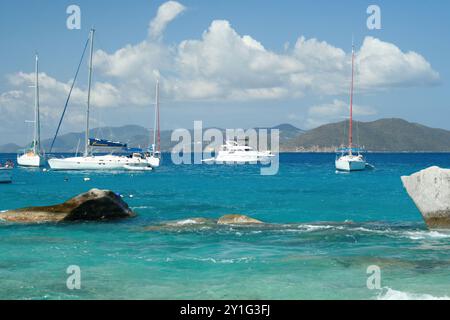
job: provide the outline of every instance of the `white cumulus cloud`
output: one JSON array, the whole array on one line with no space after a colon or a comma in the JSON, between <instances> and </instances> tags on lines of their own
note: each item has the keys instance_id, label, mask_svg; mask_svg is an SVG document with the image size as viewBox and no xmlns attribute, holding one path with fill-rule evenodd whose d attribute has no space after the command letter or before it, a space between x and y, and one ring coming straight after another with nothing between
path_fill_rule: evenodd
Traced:
<instances>
[{"instance_id":1,"label":"white cumulus cloud","mask_svg":"<svg viewBox=\"0 0 450 320\"><path fill-rule=\"evenodd\" d=\"M185 6L184 6L178 2L174 1L168 1L161 5L158 10L156 17L150 22L149 29L149 35L154 38L160 37L168 24L184 11L186 10Z\"/></svg>"},{"instance_id":2,"label":"white cumulus cloud","mask_svg":"<svg viewBox=\"0 0 450 320\"><path fill-rule=\"evenodd\" d=\"M351 50L337 47L326 41L300 36L293 46L287 45L278 52L267 49L261 41L249 35L241 35L228 20L214 20L197 38L184 40L177 44L166 45L162 40L163 33L168 24L186 10L186 6L174 1L162 3L149 25L149 36L136 44L127 44L112 53L97 49L94 54L94 74L97 81L93 83L92 98L93 106L102 108L123 107L130 108L151 106L154 94L155 73L159 75L163 100L188 101L221 101L230 102L241 101L295 100L305 97L330 97L332 103L299 110L308 120L309 126L335 119L344 114L347 104L335 98L349 92L351 66ZM378 90L401 88L431 86L438 84L440 80L439 74L423 56L417 52L403 50L394 44L372 37L366 37L356 52L355 90L361 94ZM7 77L8 89L0 94L0 110L6 119L23 119L29 114L33 104L33 92L28 88L34 81L33 73L18 72ZM70 87L70 82L56 79L45 73L40 73L42 114L50 121L57 121ZM75 87L72 95L71 106L80 111L86 102L86 88ZM355 113L364 112L365 108L355 105Z\"/></svg>"},{"instance_id":3,"label":"white cumulus cloud","mask_svg":"<svg viewBox=\"0 0 450 320\"><path fill-rule=\"evenodd\" d=\"M395 45L372 37L366 37L356 59L359 73L359 82L363 88L382 88L405 87L433 85L438 83L440 78L438 73L434 71L429 62L421 55L413 51L403 52Z\"/></svg>"},{"instance_id":4,"label":"white cumulus cloud","mask_svg":"<svg viewBox=\"0 0 450 320\"><path fill-rule=\"evenodd\" d=\"M313 106L308 109L308 113L306 124L308 128L313 128L330 122L334 122L341 121L349 116L349 103L338 99L334 99L331 103L322 104ZM353 112L354 116L368 116L376 114L376 110L372 107L359 105L355 104L353 107Z\"/></svg>"}]
</instances>

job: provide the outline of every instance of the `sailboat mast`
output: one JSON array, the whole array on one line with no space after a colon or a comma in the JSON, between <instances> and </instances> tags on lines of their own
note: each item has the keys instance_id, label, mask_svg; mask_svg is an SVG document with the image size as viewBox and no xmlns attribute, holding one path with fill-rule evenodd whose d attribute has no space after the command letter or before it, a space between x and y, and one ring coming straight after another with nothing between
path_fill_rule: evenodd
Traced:
<instances>
[{"instance_id":1,"label":"sailboat mast","mask_svg":"<svg viewBox=\"0 0 450 320\"><path fill-rule=\"evenodd\" d=\"M38 65L38 56L36 53L35 58L35 107L34 132L33 147L33 151L35 155L39 152L40 140L40 131L39 100L39 89L38 74L39 70Z\"/></svg>"},{"instance_id":2,"label":"sailboat mast","mask_svg":"<svg viewBox=\"0 0 450 320\"><path fill-rule=\"evenodd\" d=\"M353 100L354 80L354 46L352 42L352 68L351 83L350 102L350 109L349 128L349 154L352 154L353 140L352 134L353 122Z\"/></svg>"},{"instance_id":3,"label":"sailboat mast","mask_svg":"<svg viewBox=\"0 0 450 320\"><path fill-rule=\"evenodd\" d=\"M157 99L157 103L156 107L157 111L157 130L158 142L157 140L158 149L157 149L160 156L161 147L160 149L160 111L159 94L159 80L157 80L157 96L156 94Z\"/></svg>"},{"instance_id":4,"label":"sailboat mast","mask_svg":"<svg viewBox=\"0 0 450 320\"><path fill-rule=\"evenodd\" d=\"M158 108L159 90L159 83L157 79L155 87L155 111L154 116L153 135L153 140L152 151L154 155L155 153L156 144L157 134L157 124Z\"/></svg>"},{"instance_id":5,"label":"sailboat mast","mask_svg":"<svg viewBox=\"0 0 450 320\"><path fill-rule=\"evenodd\" d=\"M93 50L93 46L94 34L95 30L91 28L90 35L90 56L89 65L88 86L87 105L86 118L86 122L85 143L85 148L84 155L86 158L89 154L89 133L90 127L89 129L90 109L90 95L91 91L92 73L92 66Z\"/></svg>"}]
</instances>

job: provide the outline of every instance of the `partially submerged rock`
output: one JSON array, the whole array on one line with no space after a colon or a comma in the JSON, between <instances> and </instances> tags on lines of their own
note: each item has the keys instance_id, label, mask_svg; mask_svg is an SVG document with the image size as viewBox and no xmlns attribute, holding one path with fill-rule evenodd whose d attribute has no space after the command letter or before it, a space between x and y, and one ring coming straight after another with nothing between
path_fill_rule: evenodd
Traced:
<instances>
[{"instance_id":1,"label":"partially submerged rock","mask_svg":"<svg viewBox=\"0 0 450 320\"><path fill-rule=\"evenodd\" d=\"M262 224L263 222L250 217L244 215L234 214L228 214L230 215L225 215L219 218L219 219L216 224L223 225L241 225L258 224Z\"/></svg>"},{"instance_id":2,"label":"partially submerged rock","mask_svg":"<svg viewBox=\"0 0 450 320\"><path fill-rule=\"evenodd\" d=\"M118 219L132 217L135 215L126 202L123 201L121 197L111 191L107 190L92 189L89 191L79 195L61 204L48 206L24 208L15 210L10 210L0 214L0 219L11 222L28 223L63 222L64 221L101 221Z\"/></svg>"},{"instance_id":3,"label":"partially submerged rock","mask_svg":"<svg viewBox=\"0 0 450 320\"><path fill-rule=\"evenodd\" d=\"M264 223L262 222L244 215L232 214L230 215L224 215L218 219L200 218L189 218L181 220L170 221L155 225L149 226L144 228L145 231L154 231L167 230L165 231L195 230L209 228L216 228L222 226L230 225L243 226L260 225Z\"/></svg>"},{"instance_id":4,"label":"partially submerged rock","mask_svg":"<svg viewBox=\"0 0 450 320\"><path fill-rule=\"evenodd\" d=\"M450 229L450 170L434 166L413 174L410 176L402 176L401 179L405 188L421 213L425 221L429 228L441 228Z\"/></svg>"}]
</instances>

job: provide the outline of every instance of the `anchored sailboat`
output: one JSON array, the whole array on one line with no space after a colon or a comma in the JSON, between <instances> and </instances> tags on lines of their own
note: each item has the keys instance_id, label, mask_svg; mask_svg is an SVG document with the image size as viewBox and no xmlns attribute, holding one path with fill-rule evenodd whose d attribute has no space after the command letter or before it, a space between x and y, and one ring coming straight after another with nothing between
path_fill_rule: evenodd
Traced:
<instances>
[{"instance_id":1,"label":"anchored sailboat","mask_svg":"<svg viewBox=\"0 0 450 320\"><path fill-rule=\"evenodd\" d=\"M358 148L354 148L353 143L353 101L354 79L354 60L355 56L354 51L354 47L352 44L352 74L351 79L350 102L349 132L348 135L349 138L348 143L348 147L339 149L340 155L336 158L335 163L336 169L342 171L358 171L365 170L366 166L366 162L363 156L360 152L361 150Z\"/></svg>"},{"instance_id":2,"label":"anchored sailboat","mask_svg":"<svg viewBox=\"0 0 450 320\"><path fill-rule=\"evenodd\" d=\"M90 117L90 100L92 77L92 73L93 43L95 30L93 28L90 32L90 39L89 37L90 47L89 69L86 117L85 147L83 156L78 156L66 158L53 158L48 160L50 168L54 170L115 170L113 169L135 170L139 168L151 169L147 160L144 156L139 153L133 153L128 156L115 155L111 154L105 155L92 155L92 147L104 146L111 147L123 146L119 143L105 140L95 139L89 139L90 129L89 123Z\"/></svg>"},{"instance_id":3,"label":"anchored sailboat","mask_svg":"<svg viewBox=\"0 0 450 320\"><path fill-rule=\"evenodd\" d=\"M35 117L33 122L34 124L34 135L32 143L30 147L22 154L17 156L17 161L20 166L39 167L45 165L45 158L41 151L40 134L40 121L39 98L39 67L38 65L39 61L37 53L35 59L35 83L34 87L35 89Z\"/></svg>"},{"instance_id":4,"label":"anchored sailboat","mask_svg":"<svg viewBox=\"0 0 450 320\"><path fill-rule=\"evenodd\" d=\"M160 121L159 114L160 116L159 109L160 105L159 104L159 80L156 81L155 105L154 127L153 138L153 143L151 148L150 153L148 153L146 158L148 162L151 167L159 167L161 161L160 138Z\"/></svg>"}]
</instances>

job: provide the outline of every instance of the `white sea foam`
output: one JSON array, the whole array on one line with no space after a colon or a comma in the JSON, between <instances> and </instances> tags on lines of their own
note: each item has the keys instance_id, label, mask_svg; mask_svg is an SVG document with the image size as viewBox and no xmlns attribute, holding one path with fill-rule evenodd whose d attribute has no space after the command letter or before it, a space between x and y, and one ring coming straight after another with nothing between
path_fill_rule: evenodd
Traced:
<instances>
[{"instance_id":1,"label":"white sea foam","mask_svg":"<svg viewBox=\"0 0 450 320\"><path fill-rule=\"evenodd\" d=\"M210 257L208 258L194 258L194 260L205 262L211 262L215 264L224 264L243 263L247 263L254 259L250 258L252 257L231 258L229 259L215 259Z\"/></svg>"},{"instance_id":2,"label":"white sea foam","mask_svg":"<svg viewBox=\"0 0 450 320\"><path fill-rule=\"evenodd\" d=\"M380 300L450 300L450 297L446 296L439 296L441 297L431 295L429 294L419 294L396 290L395 290L388 287L382 289L382 292L378 295L377 299Z\"/></svg>"},{"instance_id":3,"label":"white sea foam","mask_svg":"<svg viewBox=\"0 0 450 320\"><path fill-rule=\"evenodd\" d=\"M369 233L384 234L388 233L392 233L392 230L388 229L382 230L373 229L369 229L364 227L358 227L350 229L354 231L359 231Z\"/></svg>"},{"instance_id":4,"label":"white sea foam","mask_svg":"<svg viewBox=\"0 0 450 320\"><path fill-rule=\"evenodd\" d=\"M308 232L323 230L334 229L339 229L337 230L343 229L343 227L339 227L328 225L301 225L297 228L302 229L303 229Z\"/></svg>"},{"instance_id":5,"label":"white sea foam","mask_svg":"<svg viewBox=\"0 0 450 320\"><path fill-rule=\"evenodd\" d=\"M193 219L184 219L186 220L181 220L176 222L176 225L189 225L202 223L197 220Z\"/></svg>"},{"instance_id":6,"label":"white sea foam","mask_svg":"<svg viewBox=\"0 0 450 320\"><path fill-rule=\"evenodd\" d=\"M403 233L404 236L412 240L434 239L443 239L450 238L450 233L444 233L436 231L408 231Z\"/></svg>"},{"instance_id":7,"label":"white sea foam","mask_svg":"<svg viewBox=\"0 0 450 320\"><path fill-rule=\"evenodd\" d=\"M422 230L411 231L407 231L393 230L389 228L383 229L372 229L364 227L349 227L348 230L351 231L357 231L361 232L378 234L383 235L398 237L408 238L412 240L440 239L445 239L450 238L450 232ZM313 226L304 225L311 231L328 229L332 228L336 230L341 230L345 228L342 226L333 227L333 226Z\"/></svg>"},{"instance_id":8,"label":"white sea foam","mask_svg":"<svg viewBox=\"0 0 450 320\"><path fill-rule=\"evenodd\" d=\"M204 262L208 262L217 263L217 260L213 258L203 258L199 259L194 259L196 260Z\"/></svg>"}]
</instances>

